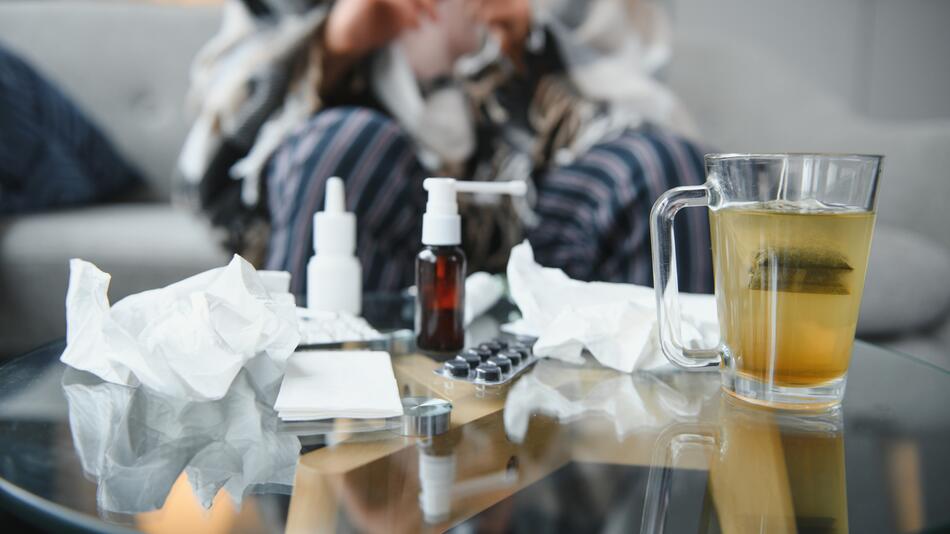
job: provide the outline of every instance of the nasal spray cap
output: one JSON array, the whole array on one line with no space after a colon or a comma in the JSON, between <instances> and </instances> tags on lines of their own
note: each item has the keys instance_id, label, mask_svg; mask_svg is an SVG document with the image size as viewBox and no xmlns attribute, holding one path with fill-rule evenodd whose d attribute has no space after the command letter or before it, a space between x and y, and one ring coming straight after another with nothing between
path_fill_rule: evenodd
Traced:
<instances>
[{"instance_id":1,"label":"nasal spray cap","mask_svg":"<svg viewBox=\"0 0 950 534\"><path fill-rule=\"evenodd\" d=\"M461 220L458 210L457 193L468 193L522 196L526 194L526 185L523 181L489 182L459 181L452 178L437 178L424 179L423 186L428 193L428 200L425 213L423 217L422 244L433 246L452 246L461 244Z\"/></svg>"},{"instance_id":2,"label":"nasal spray cap","mask_svg":"<svg viewBox=\"0 0 950 534\"><path fill-rule=\"evenodd\" d=\"M345 211L345 200L344 185L342 179L338 177L332 177L327 180L325 188L325 209L314 214L314 221L313 243L315 251L318 255L342 255L351 256L355 253L356 231L356 219L353 213Z\"/></svg>"}]
</instances>

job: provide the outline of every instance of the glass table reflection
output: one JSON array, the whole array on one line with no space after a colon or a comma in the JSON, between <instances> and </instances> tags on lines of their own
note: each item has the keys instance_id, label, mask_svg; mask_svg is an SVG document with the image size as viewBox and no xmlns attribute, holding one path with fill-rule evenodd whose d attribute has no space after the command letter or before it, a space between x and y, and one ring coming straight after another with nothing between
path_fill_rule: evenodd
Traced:
<instances>
[{"instance_id":1,"label":"glass table reflection","mask_svg":"<svg viewBox=\"0 0 950 534\"><path fill-rule=\"evenodd\" d=\"M205 403L185 402L106 383L58 362L63 344L50 345L0 367L0 494L6 507L54 530L68 527L99 531L190 532L416 532L420 531L803 532L913 532L950 526L950 373L913 358L858 342L843 408L837 412L808 415L775 412L743 404L720 393L718 374L674 372L624 375L591 363L582 367L544 360L509 386L486 390L433 375L436 362L413 352L393 357L401 394L443 397L454 404L450 431L429 439L406 438L389 431L359 432L342 420L328 436L298 436L281 428L271 407L277 391L240 375L224 399ZM488 335L497 325L475 325Z\"/></svg>"}]
</instances>

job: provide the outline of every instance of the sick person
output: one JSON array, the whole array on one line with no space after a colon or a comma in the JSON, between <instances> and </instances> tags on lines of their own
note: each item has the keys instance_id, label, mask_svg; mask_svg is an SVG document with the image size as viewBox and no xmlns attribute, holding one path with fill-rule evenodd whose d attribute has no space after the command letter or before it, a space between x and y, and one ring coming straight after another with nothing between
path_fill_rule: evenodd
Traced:
<instances>
[{"instance_id":1,"label":"sick person","mask_svg":"<svg viewBox=\"0 0 950 534\"><path fill-rule=\"evenodd\" d=\"M425 202L422 180L429 175L471 180L524 180L530 192L523 200L462 199L463 243L471 270L503 271L511 246L528 238L540 264L564 269L571 278L645 284L652 283L649 214L655 199L670 187L703 183L702 159L689 118L673 94L652 76L669 58L669 29L661 11L647 0L342 0L311 3L289 0L248 0L227 4L222 28L195 60L191 101L198 114L180 158L181 195L201 207L227 232L232 247L270 268L291 271L295 293L304 294L305 266L312 251L312 215L321 207L327 178L340 175L346 183L348 209L358 214L358 247L366 291L395 290L411 285ZM706 214L690 209L677 219L686 228L677 234L681 289L696 292L713 290Z\"/></svg>"}]
</instances>

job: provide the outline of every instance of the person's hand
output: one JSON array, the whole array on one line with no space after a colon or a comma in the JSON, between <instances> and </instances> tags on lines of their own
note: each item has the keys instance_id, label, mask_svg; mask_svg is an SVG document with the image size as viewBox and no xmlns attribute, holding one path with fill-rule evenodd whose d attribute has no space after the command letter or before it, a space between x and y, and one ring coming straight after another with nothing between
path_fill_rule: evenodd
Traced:
<instances>
[{"instance_id":1,"label":"person's hand","mask_svg":"<svg viewBox=\"0 0 950 534\"><path fill-rule=\"evenodd\" d=\"M325 48L329 54L344 57L360 57L388 43L404 30L416 28L424 17L435 18L435 5L438 0L338 0L333 6L327 19L324 31Z\"/></svg>"},{"instance_id":2,"label":"person's hand","mask_svg":"<svg viewBox=\"0 0 950 534\"><path fill-rule=\"evenodd\" d=\"M530 30L531 20L531 5L530 0L466 0L470 5L470 10L475 18L489 27L501 42L502 49L515 63L520 63L524 48L524 43Z\"/></svg>"}]
</instances>

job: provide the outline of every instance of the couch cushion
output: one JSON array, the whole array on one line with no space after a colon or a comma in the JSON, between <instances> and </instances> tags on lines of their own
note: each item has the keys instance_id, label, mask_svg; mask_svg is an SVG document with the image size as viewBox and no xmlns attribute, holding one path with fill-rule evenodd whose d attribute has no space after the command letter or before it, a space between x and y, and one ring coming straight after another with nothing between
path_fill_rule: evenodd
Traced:
<instances>
[{"instance_id":1,"label":"couch cushion","mask_svg":"<svg viewBox=\"0 0 950 534\"><path fill-rule=\"evenodd\" d=\"M883 336L905 334L926 329L946 320L950 305L950 252L941 244L921 235L879 223L875 229L857 333L862 336Z\"/></svg>"},{"instance_id":2,"label":"couch cushion","mask_svg":"<svg viewBox=\"0 0 950 534\"><path fill-rule=\"evenodd\" d=\"M162 286L207 269L225 264L231 256L221 249L212 231L203 220L164 204L117 204L0 220L0 313L0 355L13 355L66 334L64 304L68 273L67 263L72 256L88 260L113 276L110 294L112 303L131 293Z\"/></svg>"},{"instance_id":3,"label":"couch cushion","mask_svg":"<svg viewBox=\"0 0 950 534\"><path fill-rule=\"evenodd\" d=\"M94 0L45 1L14 0L0 2L0 39L63 89L105 132L127 158L142 171L160 196L167 198L170 190L170 177L188 126L184 109L190 64L197 51L214 33L220 23L220 6L190 6Z\"/></svg>"},{"instance_id":4,"label":"couch cushion","mask_svg":"<svg viewBox=\"0 0 950 534\"><path fill-rule=\"evenodd\" d=\"M674 56L669 68L669 83L697 120L705 142L724 152L836 152L886 155L880 192L878 220L916 231L950 248L950 235L946 204L950 194L947 170L950 166L950 119L915 120L880 120L854 111L858 105L853 98L838 98L819 83L825 72L833 72L850 81L851 56L839 50L830 51L830 44L845 34L819 33L821 40L784 43L784 48L821 50L823 54L846 58L843 69L821 71L802 58L808 75L772 52L772 48L757 40L746 40L707 18L695 17L678 21ZM781 5L802 11L837 8L850 9L863 2L786 2ZM747 26L755 35L769 34L767 18L755 20L736 15L722 15L733 24ZM694 14L701 12L730 13L715 2L675 2ZM779 7L777 3L756 4L757 16L776 17L764 5ZM851 83L864 96L866 80L860 77ZM809 31L820 32L815 25Z\"/></svg>"}]
</instances>

